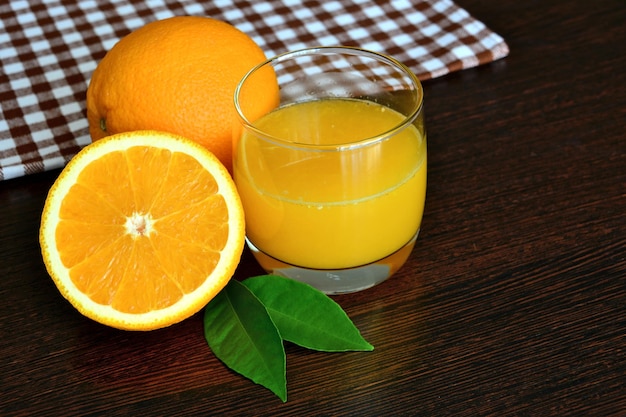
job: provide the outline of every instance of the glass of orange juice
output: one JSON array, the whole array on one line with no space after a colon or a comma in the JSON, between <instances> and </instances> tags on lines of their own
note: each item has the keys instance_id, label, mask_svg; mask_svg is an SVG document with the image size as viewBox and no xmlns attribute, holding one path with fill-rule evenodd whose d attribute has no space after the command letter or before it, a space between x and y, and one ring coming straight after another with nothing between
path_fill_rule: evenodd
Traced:
<instances>
[{"instance_id":1,"label":"glass of orange juice","mask_svg":"<svg viewBox=\"0 0 626 417\"><path fill-rule=\"evenodd\" d=\"M272 58L252 69L238 84L235 94L235 104L240 123L236 131L233 174L245 210L247 243L256 259L266 271L305 282L328 294L353 292L371 287L388 278L404 264L412 250L420 228L426 194L426 134L423 117L423 90L417 78L406 66L389 56L357 48L340 46L309 48L285 53ZM246 91L256 77L268 71L275 71L280 94L279 104L265 114L253 114L246 109L255 107Z\"/></svg>"}]
</instances>

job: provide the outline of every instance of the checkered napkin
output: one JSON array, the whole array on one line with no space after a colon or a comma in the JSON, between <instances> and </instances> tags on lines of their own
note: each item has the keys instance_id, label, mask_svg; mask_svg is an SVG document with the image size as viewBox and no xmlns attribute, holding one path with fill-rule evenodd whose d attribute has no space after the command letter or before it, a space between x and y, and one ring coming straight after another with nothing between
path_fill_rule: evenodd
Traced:
<instances>
[{"instance_id":1,"label":"checkered napkin","mask_svg":"<svg viewBox=\"0 0 626 417\"><path fill-rule=\"evenodd\" d=\"M0 180L12 178L61 167L84 146L90 142L85 111L85 94L91 74L104 55L121 37L151 21L178 15L195 15L208 16L229 22L252 37L269 56L299 48L320 45L350 45L385 53L398 59L407 65L423 80L496 60L508 55L508 48L503 39L450 0L403 0L389 1L363 0L350 2L339 0L226 0L204 1L191 0L137 1L114 0L107 2L96 0L11 0L0 3Z\"/></svg>"}]
</instances>

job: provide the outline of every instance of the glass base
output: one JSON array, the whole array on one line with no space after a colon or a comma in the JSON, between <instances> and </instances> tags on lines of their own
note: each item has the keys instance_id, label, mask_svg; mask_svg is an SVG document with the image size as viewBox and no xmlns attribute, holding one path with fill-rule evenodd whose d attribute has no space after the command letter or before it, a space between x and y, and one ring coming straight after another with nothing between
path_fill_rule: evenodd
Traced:
<instances>
[{"instance_id":1,"label":"glass base","mask_svg":"<svg viewBox=\"0 0 626 417\"><path fill-rule=\"evenodd\" d=\"M374 286L384 281L396 272L407 260L413 248L420 230L400 249L388 256L375 262L357 267L340 269L317 269L305 268L288 264L283 262L264 253L246 238L247 244L257 261L268 274L273 274L282 276L306 283L327 294L342 294L360 291Z\"/></svg>"}]
</instances>

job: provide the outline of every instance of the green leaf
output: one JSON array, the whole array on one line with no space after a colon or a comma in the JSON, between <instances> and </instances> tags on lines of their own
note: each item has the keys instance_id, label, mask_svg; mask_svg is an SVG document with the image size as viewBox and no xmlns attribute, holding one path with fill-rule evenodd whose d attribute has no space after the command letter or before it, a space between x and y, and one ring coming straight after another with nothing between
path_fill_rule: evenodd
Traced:
<instances>
[{"instance_id":1,"label":"green leaf","mask_svg":"<svg viewBox=\"0 0 626 417\"><path fill-rule=\"evenodd\" d=\"M295 280L274 275L264 275L247 279L241 282L252 291L265 306L283 339L310 349L329 352L354 351L370 351L375 348L365 340L344 311L338 304L325 294L309 285Z\"/></svg>"},{"instance_id":2,"label":"green leaf","mask_svg":"<svg viewBox=\"0 0 626 417\"><path fill-rule=\"evenodd\" d=\"M283 342L277 329L266 309L256 296L245 286L235 280L231 280L227 285L205 308L204 321L204 333L208 344L215 355L230 368L255 382L269 389L284 402L287 398L286 379L286 360Z\"/></svg>"}]
</instances>

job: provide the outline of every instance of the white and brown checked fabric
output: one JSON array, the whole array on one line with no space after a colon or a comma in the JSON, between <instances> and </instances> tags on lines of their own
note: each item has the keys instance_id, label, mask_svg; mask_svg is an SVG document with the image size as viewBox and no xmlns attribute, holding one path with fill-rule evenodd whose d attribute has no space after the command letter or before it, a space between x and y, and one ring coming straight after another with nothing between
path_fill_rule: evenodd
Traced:
<instances>
[{"instance_id":1,"label":"white and brown checked fabric","mask_svg":"<svg viewBox=\"0 0 626 417\"><path fill-rule=\"evenodd\" d=\"M269 56L299 48L320 45L346 45L357 46L391 55L407 65L423 80L497 60L508 55L508 47L503 39L450 0L405 0L391 1L357 0L350 2L335 0L269 0L162 1L34 0L9 0L0 4L0 181L61 167L84 146L90 142L85 111L85 94L90 76L100 59L121 37L151 21L178 15L195 15L208 16L229 22L252 37Z\"/></svg>"}]
</instances>

